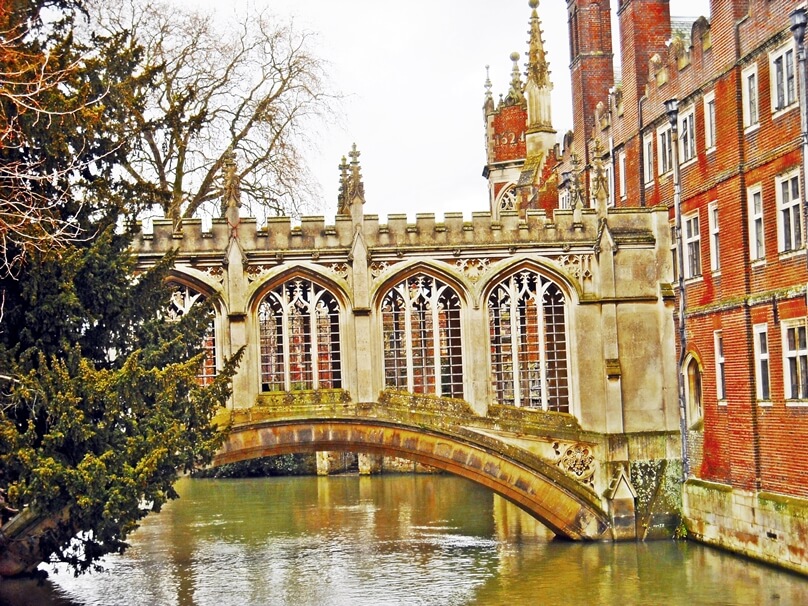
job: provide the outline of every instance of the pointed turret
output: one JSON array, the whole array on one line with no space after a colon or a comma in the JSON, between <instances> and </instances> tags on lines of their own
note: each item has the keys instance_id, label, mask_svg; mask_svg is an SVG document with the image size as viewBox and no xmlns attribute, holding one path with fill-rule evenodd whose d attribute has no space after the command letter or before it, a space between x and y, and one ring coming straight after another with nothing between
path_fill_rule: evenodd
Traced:
<instances>
[{"instance_id":1,"label":"pointed turret","mask_svg":"<svg viewBox=\"0 0 808 606\"><path fill-rule=\"evenodd\" d=\"M550 71L545 52L540 21L537 10L539 4L539 0L530 0L529 5L532 9L531 19L530 20L529 59L527 73L527 81L535 83L539 87L548 87L552 90L552 84L549 78Z\"/></svg>"},{"instance_id":2,"label":"pointed turret","mask_svg":"<svg viewBox=\"0 0 808 606\"><path fill-rule=\"evenodd\" d=\"M539 0L530 0L529 5L532 10L530 21L529 37L529 50L527 68L527 82L525 88L528 114L527 133L527 150L528 156L549 151L555 144L556 132L553 128L551 114L551 93L553 86L549 78L550 71L542 38L541 25L537 9L539 4Z\"/></svg>"},{"instance_id":3,"label":"pointed turret","mask_svg":"<svg viewBox=\"0 0 808 606\"><path fill-rule=\"evenodd\" d=\"M539 0L529 0L530 11L526 82L523 82L519 66L519 53L513 52L510 57L513 65L509 91L496 107L489 110L493 102L490 93L490 83L486 80L486 121L487 161L482 175L488 179L492 217L498 218L502 212L515 210L523 214L527 209L555 208L557 201L557 180L551 177L551 167L555 157L556 133L552 126L550 106L552 85L538 12Z\"/></svg>"},{"instance_id":4,"label":"pointed turret","mask_svg":"<svg viewBox=\"0 0 808 606\"><path fill-rule=\"evenodd\" d=\"M338 168L340 172L340 181L338 197L338 204L337 215L350 215L350 203L347 197L346 192L348 180L348 172L349 166L346 157L342 156L340 164Z\"/></svg>"},{"instance_id":5,"label":"pointed turret","mask_svg":"<svg viewBox=\"0 0 808 606\"><path fill-rule=\"evenodd\" d=\"M231 146L224 154L223 177L223 189L222 202L223 216L233 223L237 222L239 217L239 209L241 205L240 194L240 177L237 172L237 167L235 159L235 154Z\"/></svg>"},{"instance_id":6,"label":"pointed turret","mask_svg":"<svg viewBox=\"0 0 808 606\"><path fill-rule=\"evenodd\" d=\"M484 117L487 121L487 116L495 110L495 106L491 90L492 88L492 83L490 79L490 75L489 71L490 65L485 65L486 73L486 78L484 87L486 91L485 95L485 99L483 107L484 111Z\"/></svg>"},{"instance_id":7,"label":"pointed turret","mask_svg":"<svg viewBox=\"0 0 808 606\"><path fill-rule=\"evenodd\" d=\"M237 167L235 154L231 146L224 155L223 174L223 188L222 205L224 209L224 216L230 231L228 243L221 262L226 269L226 279L225 284L231 306L230 309L231 315L245 313L246 303L243 274L247 261L240 239L239 227L241 223L240 210L240 178Z\"/></svg>"},{"instance_id":8,"label":"pointed turret","mask_svg":"<svg viewBox=\"0 0 808 606\"><path fill-rule=\"evenodd\" d=\"M355 143L348 155L352 159L348 164L344 155L339 167L340 173L340 190L338 198L338 215L351 215L356 222L361 220L363 213L362 205L365 201L364 185L362 180L359 159L360 154Z\"/></svg>"}]
</instances>

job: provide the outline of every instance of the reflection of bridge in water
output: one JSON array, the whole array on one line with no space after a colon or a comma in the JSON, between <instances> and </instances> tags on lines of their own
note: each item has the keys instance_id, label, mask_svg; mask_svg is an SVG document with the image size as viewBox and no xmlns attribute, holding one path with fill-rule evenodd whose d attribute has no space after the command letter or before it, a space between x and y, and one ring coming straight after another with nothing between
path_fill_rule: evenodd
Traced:
<instances>
[{"instance_id":1,"label":"reflection of bridge in water","mask_svg":"<svg viewBox=\"0 0 808 606\"><path fill-rule=\"evenodd\" d=\"M410 224L404 215L391 215L383 225L375 215L363 215L362 188L345 182L342 192L349 202L331 226L318 217L306 217L294 228L288 218L274 218L261 230L252 219L239 218L236 199L228 200L227 216L204 231L199 221L161 222L134 244L141 266L146 268L171 249L179 250L172 278L177 285L176 312L180 313L200 297L209 297L217 307L209 342L208 374L230 353L245 348L230 408L232 430L216 464L283 453L331 450L401 456L461 475L487 486L534 514L558 534L576 539L629 538L667 535L677 523L680 466L669 228L666 209L607 209L602 199L592 209L486 213L474 213L470 222L459 213L448 213L442 222L423 214Z\"/></svg>"}]
</instances>

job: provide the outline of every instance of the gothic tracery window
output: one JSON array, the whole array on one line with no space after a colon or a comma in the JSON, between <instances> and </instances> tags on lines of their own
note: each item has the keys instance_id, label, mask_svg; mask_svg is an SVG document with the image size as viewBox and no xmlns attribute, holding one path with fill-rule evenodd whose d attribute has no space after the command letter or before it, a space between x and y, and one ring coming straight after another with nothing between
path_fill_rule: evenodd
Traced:
<instances>
[{"instance_id":1,"label":"gothic tracery window","mask_svg":"<svg viewBox=\"0 0 808 606\"><path fill-rule=\"evenodd\" d=\"M509 186L506 190L500 197L499 206L499 211L511 211L516 210L516 188L513 186Z\"/></svg>"},{"instance_id":2,"label":"gothic tracery window","mask_svg":"<svg viewBox=\"0 0 808 606\"><path fill-rule=\"evenodd\" d=\"M453 289L438 279L424 274L417 274L392 287L383 298L381 308L383 331L384 370L386 387L418 393L431 394L459 398L463 397L462 348L461 336L460 299Z\"/></svg>"},{"instance_id":3,"label":"gothic tracery window","mask_svg":"<svg viewBox=\"0 0 808 606\"><path fill-rule=\"evenodd\" d=\"M193 306L205 300L205 296L198 291L184 284L173 283L174 290L169 303L167 314L169 321L178 321L191 310ZM197 377L199 383L204 386L211 384L216 375L216 345L214 325L215 315L211 312L209 325L203 340L202 348L205 353L200 371Z\"/></svg>"},{"instance_id":4,"label":"gothic tracery window","mask_svg":"<svg viewBox=\"0 0 808 606\"><path fill-rule=\"evenodd\" d=\"M341 364L339 330L340 307L334 295L319 285L307 279L294 278L269 291L260 304L258 310L262 391L286 391L302 389L328 389L341 387Z\"/></svg>"},{"instance_id":5,"label":"gothic tracery window","mask_svg":"<svg viewBox=\"0 0 808 606\"><path fill-rule=\"evenodd\" d=\"M532 270L522 270L501 281L488 296L488 304L491 356L491 376L493 392L498 403L561 412L570 412L568 365L568 348L566 328L566 299L558 285Z\"/></svg>"}]
</instances>

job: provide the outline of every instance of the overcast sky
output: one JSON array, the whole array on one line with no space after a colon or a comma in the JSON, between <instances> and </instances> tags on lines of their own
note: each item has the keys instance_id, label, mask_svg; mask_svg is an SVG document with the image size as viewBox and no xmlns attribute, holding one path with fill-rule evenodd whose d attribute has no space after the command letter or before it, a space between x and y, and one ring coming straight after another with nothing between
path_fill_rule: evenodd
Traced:
<instances>
[{"instance_id":1,"label":"overcast sky","mask_svg":"<svg viewBox=\"0 0 808 606\"><path fill-rule=\"evenodd\" d=\"M228 0L174 0L194 6L207 4L222 12L243 12L248 4L266 7L279 16L293 16L296 26L317 33L315 50L330 62L332 81L346 97L341 110L341 124L319 132L320 145L311 154L311 170L321 187L323 206L318 213L332 218L336 207L340 160L355 142L359 150L366 195L365 212L383 215L406 212L413 221L416 213L488 210L486 182L481 175L485 159L483 110L485 66L489 64L494 97L507 93L511 67L510 52L519 51L522 71L527 49L530 10L527 0L405 0L395 3L382 0ZM553 84L553 124L560 137L572 127L566 0L540 0L539 11ZM680 16L709 15L709 0L671 0L671 13ZM612 0L614 12L618 1Z\"/></svg>"}]
</instances>

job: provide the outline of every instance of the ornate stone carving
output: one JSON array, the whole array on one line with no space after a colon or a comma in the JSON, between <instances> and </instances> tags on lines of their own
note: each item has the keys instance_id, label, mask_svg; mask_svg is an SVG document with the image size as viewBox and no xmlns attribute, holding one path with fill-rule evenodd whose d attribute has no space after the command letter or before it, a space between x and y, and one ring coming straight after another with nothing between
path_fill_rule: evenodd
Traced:
<instances>
[{"instance_id":1,"label":"ornate stone carving","mask_svg":"<svg viewBox=\"0 0 808 606\"><path fill-rule=\"evenodd\" d=\"M393 261L394 262L386 261L375 261L370 264L369 268L372 278L375 279L379 277L385 270L397 262Z\"/></svg>"},{"instance_id":2,"label":"ornate stone carving","mask_svg":"<svg viewBox=\"0 0 808 606\"><path fill-rule=\"evenodd\" d=\"M568 474L583 484L593 488L594 484L595 461L592 451L591 446L583 444L567 444L560 442L554 442L553 447L556 457L554 464Z\"/></svg>"},{"instance_id":3,"label":"ornate stone carving","mask_svg":"<svg viewBox=\"0 0 808 606\"><path fill-rule=\"evenodd\" d=\"M269 273L273 266L271 265L261 264L263 265L251 265L247 267L246 271L247 277L249 282L253 282L259 279Z\"/></svg>"},{"instance_id":4,"label":"ornate stone carving","mask_svg":"<svg viewBox=\"0 0 808 606\"><path fill-rule=\"evenodd\" d=\"M566 254L551 258L553 263L577 279L581 282L592 279L593 275L592 268L592 254Z\"/></svg>"},{"instance_id":5,"label":"ornate stone carving","mask_svg":"<svg viewBox=\"0 0 808 606\"><path fill-rule=\"evenodd\" d=\"M485 258L480 259L458 259L455 264L458 270L464 274L471 282L477 282L482 276L489 269L490 263L489 259Z\"/></svg>"},{"instance_id":6,"label":"ornate stone carving","mask_svg":"<svg viewBox=\"0 0 808 606\"><path fill-rule=\"evenodd\" d=\"M342 262L338 263L333 263L328 266L328 269L333 273L339 277L347 280L349 273L349 264Z\"/></svg>"},{"instance_id":7,"label":"ornate stone carving","mask_svg":"<svg viewBox=\"0 0 808 606\"><path fill-rule=\"evenodd\" d=\"M211 266L213 267L208 267L203 270L205 274L209 276L215 281L219 283L223 283L224 273L222 266Z\"/></svg>"}]
</instances>

